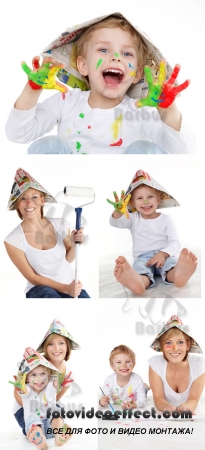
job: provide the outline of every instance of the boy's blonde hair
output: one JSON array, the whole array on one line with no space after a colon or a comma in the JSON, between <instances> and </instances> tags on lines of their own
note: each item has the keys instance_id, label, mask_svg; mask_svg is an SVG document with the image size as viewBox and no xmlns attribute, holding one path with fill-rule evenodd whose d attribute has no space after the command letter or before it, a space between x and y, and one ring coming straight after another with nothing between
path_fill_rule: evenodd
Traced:
<instances>
[{"instance_id":1,"label":"boy's blonde hair","mask_svg":"<svg viewBox=\"0 0 205 450\"><path fill-rule=\"evenodd\" d=\"M119 354L128 354L130 357L133 363L134 366L136 362L136 360L135 353L128 347L124 345L120 345L116 347L111 351L109 359L110 364L111 366L114 357Z\"/></svg>"},{"instance_id":2,"label":"boy's blonde hair","mask_svg":"<svg viewBox=\"0 0 205 450\"><path fill-rule=\"evenodd\" d=\"M129 32L133 41L134 46L137 52L138 60L139 67L143 67L144 65L148 63L151 57L150 52L147 46L140 35L131 25L130 23L123 18L114 16L109 16L109 17L87 28L76 42L77 48L77 59L79 56L86 57L87 45L94 32L95 31L104 28L120 28L125 31ZM88 76L83 77L89 86L89 80Z\"/></svg>"},{"instance_id":3,"label":"boy's blonde hair","mask_svg":"<svg viewBox=\"0 0 205 450\"><path fill-rule=\"evenodd\" d=\"M166 341L171 338L175 335L179 335L182 334L187 343L190 342L190 347L193 342L194 344L194 340L191 338L185 333L176 327L172 327L170 330L166 331L163 335L159 337L160 345L163 352L163 354L164 358L167 362L168 360L165 355L163 349L163 347ZM187 349L186 354L183 360L184 361L186 360L188 356L189 350L188 351Z\"/></svg>"},{"instance_id":4,"label":"boy's blonde hair","mask_svg":"<svg viewBox=\"0 0 205 450\"><path fill-rule=\"evenodd\" d=\"M19 196L17 200L14 202L14 206L20 219L23 220L23 217L19 209L18 208L19 202L20 202L22 197L24 196L25 192L32 190L40 193L41 197L44 197L45 200L45 194L43 192L31 187L32 188L29 188ZM44 217L43 206L41 206L41 220Z\"/></svg>"},{"instance_id":5,"label":"boy's blonde hair","mask_svg":"<svg viewBox=\"0 0 205 450\"><path fill-rule=\"evenodd\" d=\"M47 348L49 344L53 339L54 337L58 337L64 339L67 347L67 352L65 357L65 361L67 361L69 358L71 353L72 347L72 345L69 339L65 337L60 335L61 334L51 333L47 338L44 343L43 352L44 352L44 356L48 361L49 359L49 357L47 352Z\"/></svg>"}]
</instances>

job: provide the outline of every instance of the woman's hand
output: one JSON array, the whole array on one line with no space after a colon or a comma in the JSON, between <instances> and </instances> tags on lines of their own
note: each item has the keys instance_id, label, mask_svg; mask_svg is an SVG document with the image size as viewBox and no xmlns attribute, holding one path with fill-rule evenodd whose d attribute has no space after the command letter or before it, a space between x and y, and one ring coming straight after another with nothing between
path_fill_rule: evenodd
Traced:
<instances>
[{"instance_id":1,"label":"woman's hand","mask_svg":"<svg viewBox=\"0 0 205 450\"><path fill-rule=\"evenodd\" d=\"M64 293L69 295L74 298L79 296L81 292L83 284L82 286L82 284L79 280L78 283L75 283L74 279L71 284L65 286L65 288Z\"/></svg>"},{"instance_id":2,"label":"woman's hand","mask_svg":"<svg viewBox=\"0 0 205 450\"><path fill-rule=\"evenodd\" d=\"M180 412L187 411L191 411L193 415L194 413L194 409L193 411L194 404L193 406L193 401L188 401L176 407L176 410ZM195 402L196 404L198 403L196 402Z\"/></svg>"},{"instance_id":3,"label":"woman's hand","mask_svg":"<svg viewBox=\"0 0 205 450\"><path fill-rule=\"evenodd\" d=\"M78 230L73 230L71 234L71 241L75 242L73 243L78 243L82 244L84 240L84 232L83 234L84 228L82 227Z\"/></svg>"}]
</instances>

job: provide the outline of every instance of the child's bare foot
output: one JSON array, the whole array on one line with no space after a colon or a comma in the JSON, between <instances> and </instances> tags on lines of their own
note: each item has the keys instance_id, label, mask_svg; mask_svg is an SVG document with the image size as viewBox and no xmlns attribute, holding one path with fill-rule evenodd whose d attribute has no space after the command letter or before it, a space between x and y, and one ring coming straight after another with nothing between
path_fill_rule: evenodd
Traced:
<instances>
[{"instance_id":1,"label":"child's bare foot","mask_svg":"<svg viewBox=\"0 0 205 450\"><path fill-rule=\"evenodd\" d=\"M125 257L121 256L119 256L116 260L116 265L114 270L114 274L118 282L120 283L127 288L132 292L136 294L143 295L145 291L145 286L143 282L142 276L137 273L131 266L128 262Z\"/></svg>"},{"instance_id":2,"label":"child's bare foot","mask_svg":"<svg viewBox=\"0 0 205 450\"><path fill-rule=\"evenodd\" d=\"M33 424L32 425L27 434L27 437L30 442L34 444L39 446L38 449L41 450L47 450L46 438L40 426L37 426Z\"/></svg>"},{"instance_id":3,"label":"child's bare foot","mask_svg":"<svg viewBox=\"0 0 205 450\"><path fill-rule=\"evenodd\" d=\"M72 436L72 434L69 434L69 430L72 431L71 427L70 427L66 424L64 424L63 427L63 434L56 434L55 437L55 445L57 446L61 446L65 444ZM68 429L68 434L66 433L67 431Z\"/></svg>"},{"instance_id":4,"label":"child's bare foot","mask_svg":"<svg viewBox=\"0 0 205 450\"><path fill-rule=\"evenodd\" d=\"M197 258L193 253L188 251L188 249L184 248L183 248L180 254L177 264L174 269L174 285L179 288L184 286L193 274L195 272L197 265Z\"/></svg>"}]
</instances>

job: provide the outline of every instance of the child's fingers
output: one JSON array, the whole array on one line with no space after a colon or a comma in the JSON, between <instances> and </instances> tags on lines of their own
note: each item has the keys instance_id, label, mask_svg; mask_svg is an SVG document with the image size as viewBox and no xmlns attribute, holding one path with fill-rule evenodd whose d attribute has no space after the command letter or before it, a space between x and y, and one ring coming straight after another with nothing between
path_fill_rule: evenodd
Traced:
<instances>
[{"instance_id":1,"label":"child's fingers","mask_svg":"<svg viewBox=\"0 0 205 450\"><path fill-rule=\"evenodd\" d=\"M115 202L112 201L108 199L106 199L108 203L109 203L113 206L115 207Z\"/></svg>"},{"instance_id":2,"label":"child's fingers","mask_svg":"<svg viewBox=\"0 0 205 450\"><path fill-rule=\"evenodd\" d=\"M180 85L175 87L175 90L174 90L176 94L177 94L184 90L188 87L191 82L190 80L186 80L185 82Z\"/></svg>"},{"instance_id":3,"label":"child's fingers","mask_svg":"<svg viewBox=\"0 0 205 450\"><path fill-rule=\"evenodd\" d=\"M115 200L115 202L119 202L119 198L115 190L113 193Z\"/></svg>"},{"instance_id":4,"label":"child's fingers","mask_svg":"<svg viewBox=\"0 0 205 450\"><path fill-rule=\"evenodd\" d=\"M125 192L123 189L121 192L121 196L120 200L124 200L125 196ZM120 201L118 200L120 199L116 200L116 201Z\"/></svg>"},{"instance_id":5,"label":"child's fingers","mask_svg":"<svg viewBox=\"0 0 205 450\"><path fill-rule=\"evenodd\" d=\"M158 79L159 83L163 83L166 79L166 63L165 61L161 61L160 64L159 68L159 72Z\"/></svg>"},{"instance_id":6,"label":"child's fingers","mask_svg":"<svg viewBox=\"0 0 205 450\"><path fill-rule=\"evenodd\" d=\"M147 82L149 86L153 84L154 80L151 70L149 66L145 66L144 68L144 72L146 79Z\"/></svg>"},{"instance_id":7,"label":"child's fingers","mask_svg":"<svg viewBox=\"0 0 205 450\"><path fill-rule=\"evenodd\" d=\"M29 75L31 71L32 71L30 67L28 66L27 65L25 61L22 61L21 64L21 66L24 71L27 75Z\"/></svg>"},{"instance_id":8,"label":"child's fingers","mask_svg":"<svg viewBox=\"0 0 205 450\"><path fill-rule=\"evenodd\" d=\"M35 56L32 60L32 65L34 70L38 70L40 66L39 64L40 58L40 56Z\"/></svg>"},{"instance_id":9,"label":"child's fingers","mask_svg":"<svg viewBox=\"0 0 205 450\"><path fill-rule=\"evenodd\" d=\"M167 83L171 84L175 84L174 83L176 80L178 76L179 72L181 68L181 66L177 64L174 68L169 79L168 79Z\"/></svg>"}]
</instances>

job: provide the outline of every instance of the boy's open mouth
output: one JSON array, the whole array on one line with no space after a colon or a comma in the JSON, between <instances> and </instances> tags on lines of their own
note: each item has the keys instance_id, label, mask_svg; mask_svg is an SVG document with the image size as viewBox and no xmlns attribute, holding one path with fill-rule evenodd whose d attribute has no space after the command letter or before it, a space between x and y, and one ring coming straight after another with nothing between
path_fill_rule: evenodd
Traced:
<instances>
[{"instance_id":1,"label":"boy's open mouth","mask_svg":"<svg viewBox=\"0 0 205 450\"><path fill-rule=\"evenodd\" d=\"M115 86L120 84L122 81L124 74L121 70L117 69L108 69L104 71L103 72L103 77L106 84L109 85Z\"/></svg>"}]
</instances>

